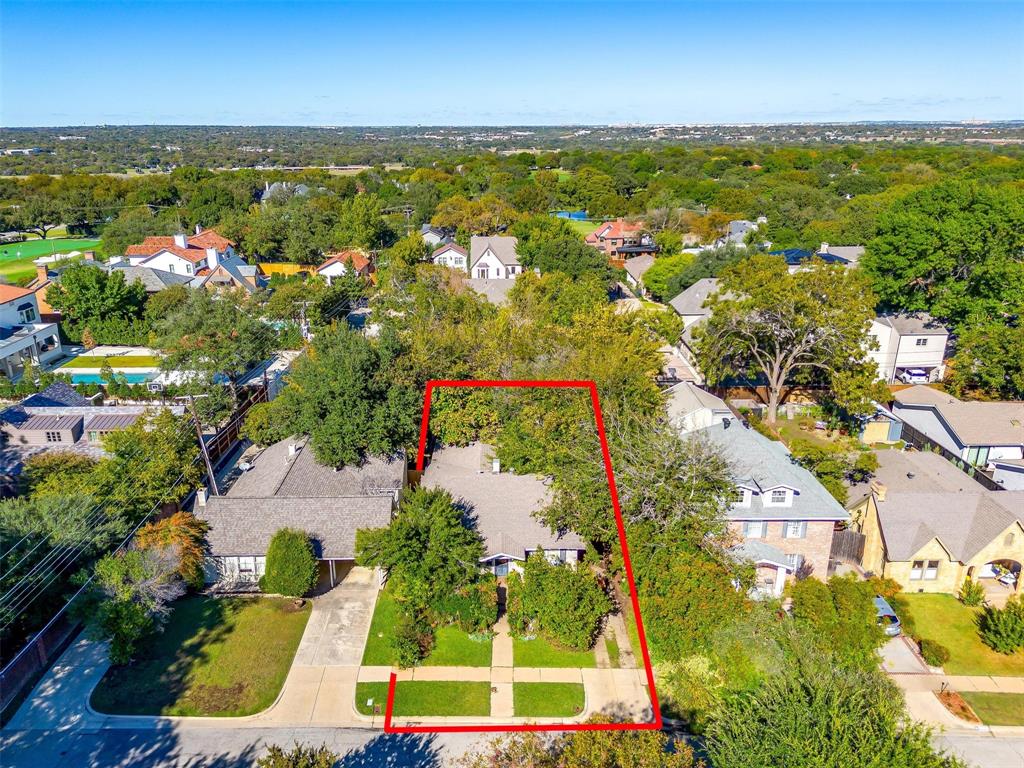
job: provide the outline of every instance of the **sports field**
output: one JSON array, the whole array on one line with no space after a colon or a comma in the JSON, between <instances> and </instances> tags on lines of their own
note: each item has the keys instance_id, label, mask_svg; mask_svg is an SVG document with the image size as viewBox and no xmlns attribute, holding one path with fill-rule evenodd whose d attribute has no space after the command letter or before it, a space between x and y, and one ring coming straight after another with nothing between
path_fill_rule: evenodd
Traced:
<instances>
[{"instance_id":1,"label":"sports field","mask_svg":"<svg viewBox=\"0 0 1024 768\"><path fill-rule=\"evenodd\" d=\"M65 253L70 251L96 249L102 241L95 239L78 239L60 238L42 240L36 239L0 246L0 275L6 278L9 283L22 283L32 279L35 275L35 266L33 260L40 257L58 253Z\"/></svg>"}]
</instances>

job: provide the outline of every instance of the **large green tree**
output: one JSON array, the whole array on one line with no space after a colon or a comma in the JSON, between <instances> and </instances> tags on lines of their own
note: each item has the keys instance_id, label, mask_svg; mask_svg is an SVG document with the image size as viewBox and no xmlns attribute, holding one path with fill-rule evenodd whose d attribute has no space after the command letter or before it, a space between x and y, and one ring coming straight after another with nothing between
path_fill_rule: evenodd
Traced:
<instances>
[{"instance_id":1,"label":"large green tree","mask_svg":"<svg viewBox=\"0 0 1024 768\"><path fill-rule=\"evenodd\" d=\"M728 268L721 275L718 293L708 299L713 315L694 332L697 356L703 372L710 382L721 382L731 377L742 377L763 384L767 390L767 422L776 422L778 407L789 387L799 380L830 384L834 375L858 370L867 377L871 370L860 365L869 339L867 332L874 314L874 299L861 272L813 260L808 268L791 274L781 257L759 254Z\"/></svg>"},{"instance_id":2,"label":"large green tree","mask_svg":"<svg viewBox=\"0 0 1024 768\"><path fill-rule=\"evenodd\" d=\"M926 311L939 318L959 325L973 312L996 319L1018 314L1024 306L1024 197L1018 187L985 185L972 182L950 181L915 191L897 201L878 219L878 236L869 243L861 265L872 279L875 292L883 307L900 311Z\"/></svg>"},{"instance_id":3,"label":"large green tree","mask_svg":"<svg viewBox=\"0 0 1024 768\"><path fill-rule=\"evenodd\" d=\"M49 286L47 293L47 302L73 323L81 323L96 319L122 318L127 319L139 317L146 302L146 288L139 282L126 283L123 272L116 270L108 273L94 264L84 262L71 265L61 274L60 282Z\"/></svg>"}]
</instances>

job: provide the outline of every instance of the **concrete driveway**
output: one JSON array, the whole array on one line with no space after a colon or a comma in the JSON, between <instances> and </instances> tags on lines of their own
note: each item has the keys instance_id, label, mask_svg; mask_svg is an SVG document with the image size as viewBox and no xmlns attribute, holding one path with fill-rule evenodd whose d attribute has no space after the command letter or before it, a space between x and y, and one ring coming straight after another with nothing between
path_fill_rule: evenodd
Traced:
<instances>
[{"instance_id":1,"label":"concrete driveway","mask_svg":"<svg viewBox=\"0 0 1024 768\"><path fill-rule=\"evenodd\" d=\"M888 640L880 650L882 658L882 669L889 674L929 674L930 670L924 663L913 647L912 641L901 635Z\"/></svg>"},{"instance_id":2,"label":"concrete driveway","mask_svg":"<svg viewBox=\"0 0 1024 768\"><path fill-rule=\"evenodd\" d=\"M293 662L293 666L359 666L365 645L379 589L376 572L368 568L352 567L336 587L313 600L313 610Z\"/></svg>"}]
</instances>

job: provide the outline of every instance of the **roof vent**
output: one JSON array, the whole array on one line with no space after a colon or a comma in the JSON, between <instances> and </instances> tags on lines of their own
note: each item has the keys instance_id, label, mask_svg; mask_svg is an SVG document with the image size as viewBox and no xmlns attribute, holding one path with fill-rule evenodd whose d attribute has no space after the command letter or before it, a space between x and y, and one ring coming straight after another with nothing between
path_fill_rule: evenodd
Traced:
<instances>
[{"instance_id":1,"label":"roof vent","mask_svg":"<svg viewBox=\"0 0 1024 768\"><path fill-rule=\"evenodd\" d=\"M289 460L295 457L299 450L299 446L295 443L291 443L288 447L288 458Z\"/></svg>"},{"instance_id":2,"label":"roof vent","mask_svg":"<svg viewBox=\"0 0 1024 768\"><path fill-rule=\"evenodd\" d=\"M723 427L723 429L727 429L730 427L731 423L731 418L727 417L723 417L722 421Z\"/></svg>"}]
</instances>

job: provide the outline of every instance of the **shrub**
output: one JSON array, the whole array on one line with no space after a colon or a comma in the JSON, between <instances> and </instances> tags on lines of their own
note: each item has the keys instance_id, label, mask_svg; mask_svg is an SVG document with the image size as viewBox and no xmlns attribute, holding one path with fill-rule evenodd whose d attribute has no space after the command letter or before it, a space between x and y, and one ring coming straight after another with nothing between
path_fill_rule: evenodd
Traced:
<instances>
[{"instance_id":1,"label":"shrub","mask_svg":"<svg viewBox=\"0 0 1024 768\"><path fill-rule=\"evenodd\" d=\"M875 594L879 595L889 601L902 591L902 587L896 580L886 577L873 576L868 582Z\"/></svg>"},{"instance_id":2,"label":"shrub","mask_svg":"<svg viewBox=\"0 0 1024 768\"><path fill-rule=\"evenodd\" d=\"M434 604L433 610L439 621L446 623L455 623L464 631L468 633L482 632L491 627L497 620L497 601L496 586L493 579L485 580L461 589L455 593L443 597Z\"/></svg>"},{"instance_id":3,"label":"shrub","mask_svg":"<svg viewBox=\"0 0 1024 768\"><path fill-rule=\"evenodd\" d=\"M523 601L524 584L521 575L517 572L513 572L508 575L506 586L506 617L512 634L521 636L529 633L531 621L524 608Z\"/></svg>"},{"instance_id":4,"label":"shrub","mask_svg":"<svg viewBox=\"0 0 1024 768\"><path fill-rule=\"evenodd\" d=\"M306 533L300 530L284 528L277 531L272 538L267 551L265 576L260 582L260 587L266 592L288 596L297 597L307 594L317 583L318 567L311 541Z\"/></svg>"},{"instance_id":5,"label":"shrub","mask_svg":"<svg viewBox=\"0 0 1024 768\"><path fill-rule=\"evenodd\" d=\"M247 413L241 431L241 435L256 445L267 446L272 444L289 436L287 427L281 424L271 402L254 404Z\"/></svg>"},{"instance_id":6,"label":"shrub","mask_svg":"<svg viewBox=\"0 0 1024 768\"><path fill-rule=\"evenodd\" d=\"M256 768L331 768L339 761L339 756L329 750L324 743L319 747L306 746L296 743L290 751L286 751L278 745L269 745L267 754L256 761Z\"/></svg>"},{"instance_id":7,"label":"shrub","mask_svg":"<svg viewBox=\"0 0 1024 768\"><path fill-rule=\"evenodd\" d=\"M948 661L950 657L950 651L943 645L933 640L927 639L923 639L919 641L919 650L926 663L930 666L935 667L940 667Z\"/></svg>"},{"instance_id":8,"label":"shrub","mask_svg":"<svg viewBox=\"0 0 1024 768\"><path fill-rule=\"evenodd\" d=\"M561 646L576 650L591 649L603 618L611 609L612 605L593 572L584 566L555 565L548 562L543 552L539 551L529 557L524 570L522 600L524 617L534 619L539 630L550 640Z\"/></svg>"},{"instance_id":9,"label":"shrub","mask_svg":"<svg viewBox=\"0 0 1024 768\"><path fill-rule=\"evenodd\" d=\"M987 607L980 618L979 625L980 635L983 642L998 652L1010 655L1020 648L1024 647L1024 604L1020 600L1019 596L1011 596L1003 609Z\"/></svg>"},{"instance_id":10,"label":"shrub","mask_svg":"<svg viewBox=\"0 0 1024 768\"><path fill-rule=\"evenodd\" d=\"M965 580L959 592L959 598L966 606L978 606L983 602L985 595L984 588L981 583L968 577Z\"/></svg>"},{"instance_id":11,"label":"shrub","mask_svg":"<svg viewBox=\"0 0 1024 768\"><path fill-rule=\"evenodd\" d=\"M406 610L401 613L396 621L392 643L398 665L402 668L406 668L414 666L424 659L430 652L434 643L434 632L420 611L414 610Z\"/></svg>"}]
</instances>

